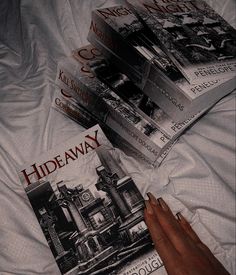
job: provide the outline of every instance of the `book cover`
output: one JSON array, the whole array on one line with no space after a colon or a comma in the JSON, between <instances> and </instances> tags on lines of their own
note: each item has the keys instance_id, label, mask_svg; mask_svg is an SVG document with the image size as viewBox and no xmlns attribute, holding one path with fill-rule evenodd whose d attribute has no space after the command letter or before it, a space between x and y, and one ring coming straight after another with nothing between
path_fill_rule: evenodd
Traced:
<instances>
[{"instance_id":1,"label":"book cover","mask_svg":"<svg viewBox=\"0 0 236 275\"><path fill-rule=\"evenodd\" d=\"M144 43L146 44L148 40L146 37L146 29L128 7L123 5L121 6L116 6L92 11L92 19L88 36L88 41L103 53L107 58L114 60L115 63L125 71L138 86L142 88L148 76L151 64L151 60L153 56L151 47L147 49L142 47ZM99 45L100 44L104 45L108 49L103 52ZM92 43L98 43L98 46Z\"/></svg>"},{"instance_id":2,"label":"book cover","mask_svg":"<svg viewBox=\"0 0 236 275\"><path fill-rule=\"evenodd\" d=\"M95 126L61 144L19 168L19 176L37 218L50 248L62 274L92 275L105 274L134 274L139 272L140 270L146 274L154 274L162 267L162 263L158 255L155 251L143 218L144 200L137 184L127 172L113 147L107 139L99 126Z\"/></svg>"},{"instance_id":3,"label":"book cover","mask_svg":"<svg viewBox=\"0 0 236 275\"><path fill-rule=\"evenodd\" d=\"M234 76L236 72L236 30L230 25L206 3L201 0L183 0L179 1L171 0L167 1L163 0L126 0L131 8L156 36L162 46L162 49L169 55L172 60L181 71L190 83L197 83L207 81L214 79L228 78Z\"/></svg>"},{"instance_id":4,"label":"book cover","mask_svg":"<svg viewBox=\"0 0 236 275\"><path fill-rule=\"evenodd\" d=\"M217 80L206 79L200 83L196 84L190 84L180 72L168 56L162 51L161 46L158 40L153 40L149 33L139 25L136 27L137 20L131 12L119 15L115 14L118 7L110 7L112 8L97 10L94 14L88 38L92 44L100 49L103 55L113 63L137 85L141 88L146 95L151 98L153 102L167 113L171 118L177 122L182 122L199 113L203 112L210 107L220 99L235 88L236 76L226 79L215 79ZM114 49L101 38L94 29L94 25L99 26L100 31L107 29L107 24L115 32L120 35L120 38L115 38L112 40L118 39L119 43L128 44L130 48L135 48L142 56L142 58L150 61L150 65L148 73L143 78L142 86L139 85L133 77L134 73L129 67L124 64L127 59L124 55L124 51ZM132 51L129 49L130 57L129 63L136 59L132 55ZM110 29L110 33L106 32L108 36L112 32Z\"/></svg>"}]
</instances>

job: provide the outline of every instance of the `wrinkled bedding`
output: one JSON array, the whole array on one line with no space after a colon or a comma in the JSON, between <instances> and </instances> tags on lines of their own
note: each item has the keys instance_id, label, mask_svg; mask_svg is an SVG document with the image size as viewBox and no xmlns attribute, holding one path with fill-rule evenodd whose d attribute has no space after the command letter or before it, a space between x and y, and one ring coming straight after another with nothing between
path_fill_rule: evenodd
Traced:
<instances>
[{"instance_id":1,"label":"wrinkled bedding","mask_svg":"<svg viewBox=\"0 0 236 275\"><path fill-rule=\"evenodd\" d=\"M42 0L38 1L22 0L0 0L0 7L0 274L60 274L17 175L18 167L76 134L83 131L83 127L70 120L50 107L56 87L54 83L57 62L60 58L70 55L72 50L86 44L86 40L90 19L90 13L93 8L111 5L119 1L99 0ZM236 90L220 101L189 129L181 136L159 168L150 167L126 155L117 148L121 159L145 196L146 191L151 191L157 196L163 196L168 202L175 213L180 211L185 215L201 238L210 248L231 274L235 274L235 95ZM208 0L207 2L236 28L235 0ZM163 268L156 274L165 274Z\"/></svg>"}]
</instances>

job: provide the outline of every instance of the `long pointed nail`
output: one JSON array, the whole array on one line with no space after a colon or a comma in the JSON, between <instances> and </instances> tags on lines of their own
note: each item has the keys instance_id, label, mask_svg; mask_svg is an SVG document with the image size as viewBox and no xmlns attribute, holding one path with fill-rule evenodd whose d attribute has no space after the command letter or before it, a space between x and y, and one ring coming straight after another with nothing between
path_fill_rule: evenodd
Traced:
<instances>
[{"instance_id":1,"label":"long pointed nail","mask_svg":"<svg viewBox=\"0 0 236 275\"><path fill-rule=\"evenodd\" d=\"M187 224L190 226L189 222L187 221L183 215L182 215L179 211L176 215L179 222Z\"/></svg>"},{"instance_id":2,"label":"long pointed nail","mask_svg":"<svg viewBox=\"0 0 236 275\"><path fill-rule=\"evenodd\" d=\"M168 211L169 209L169 208L165 201L164 201L161 197L157 199L157 200L159 204L163 210Z\"/></svg>"},{"instance_id":3,"label":"long pointed nail","mask_svg":"<svg viewBox=\"0 0 236 275\"><path fill-rule=\"evenodd\" d=\"M150 201L150 203L156 206L157 204L158 206L158 203L156 199L152 193L150 192L148 192L147 195L149 197Z\"/></svg>"},{"instance_id":4,"label":"long pointed nail","mask_svg":"<svg viewBox=\"0 0 236 275\"><path fill-rule=\"evenodd\" d=\"M153 215L154 213L151 205L149 201L145 200L146 210L148 214Z\"/></svg>"},{"instance_id":5,"label":"long pointed nail","mask_svg":"<svg viewBox=\"0 0 236 275\"><path fill-rule=\"evenodd\" d=\"M181 213L179 211L176 215L176 216L178 220L178 221L182 221L183 217Z\"/></svg>"}]
</instances>

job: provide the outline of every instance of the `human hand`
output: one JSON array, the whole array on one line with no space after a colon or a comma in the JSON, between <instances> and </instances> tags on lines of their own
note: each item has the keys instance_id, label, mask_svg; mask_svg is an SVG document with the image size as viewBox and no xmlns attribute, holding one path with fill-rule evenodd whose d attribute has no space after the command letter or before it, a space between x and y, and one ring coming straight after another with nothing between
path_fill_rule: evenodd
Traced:
<instances>
[{"instance_id":1,"label":"human hand","mask_svg":"<svg viewBox=\"0 0 236 275\"><path fill-rule=\"evenodd\" d=\"M186 219L179 213L177 213L177 220L168 206L162 198L157 199L150 193L148 193L149 200L145 201L146 205L144 216L148 228L155 247L163 262L167 272L170 275L224 275L229 274L220 262L216 259L207 246L203 244Z\"/></svg>"}]
</instances>

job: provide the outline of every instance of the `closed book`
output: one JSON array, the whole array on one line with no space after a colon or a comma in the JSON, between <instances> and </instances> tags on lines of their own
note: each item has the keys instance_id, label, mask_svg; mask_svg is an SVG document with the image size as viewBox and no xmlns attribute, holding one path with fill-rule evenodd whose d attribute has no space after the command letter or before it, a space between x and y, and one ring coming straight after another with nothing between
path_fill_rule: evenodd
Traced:
<instances>
[{"instance_id":1,"label":"closed book","mask_svg":"<svg viewBox=\"0 0 236 275\"><path fill-rule=\"evenodd\" d=\"M142 182L129 174L115 150L98 125L95 126L79 134L26 163L18 169L18 174L49 247L62 274L73 275L118 274L123 275L132 272L132 270L144 272L148 274L160 274L163 270L163 264L152 243L143 217L144 201L142 190Z\"/></svg>"},{"instance_id":2,"label":"closed book","mask_svg":"<svg viewBox=\"0 0 236 275\"><path fill-rule=\"evenodd\" d=\"M182 0L178 1L172 0L168 1L160 0L126 0L129 6L152 32L159 41L163 49L184 75L190 83L200 83L214 79L229 78L236 75L236 30L229 24L218 14L203 0Z\"/></svg>"},{"instance_id":3,"label":"closed book","mask_svg":"<svg viewBox=\"0 0 236 275\"><path fill-rule=\"evenodd\" d=\"M114 7L100 10L93 11L91 27L88 38L91 43L101 51L103 55L113 63L133 81L145 94L151 98L153 102L163 110L176 122L182 122L200 112L200 113L212 106L220 99L230 92L235 88L236 76L226 79L204 79L201 83L195 84L190 84L169 57L163 50L158 40L152 40L153 36L144 27L130 11L121 13L116 12L122 7ZM105 33L106 37L110 37L113 42L107 43L108 39L104 39L101 33ZM120 44L126 46L123 50L120 46ZM139 62L146 65L141 66Z\"/></svg>"}]
</instances>

